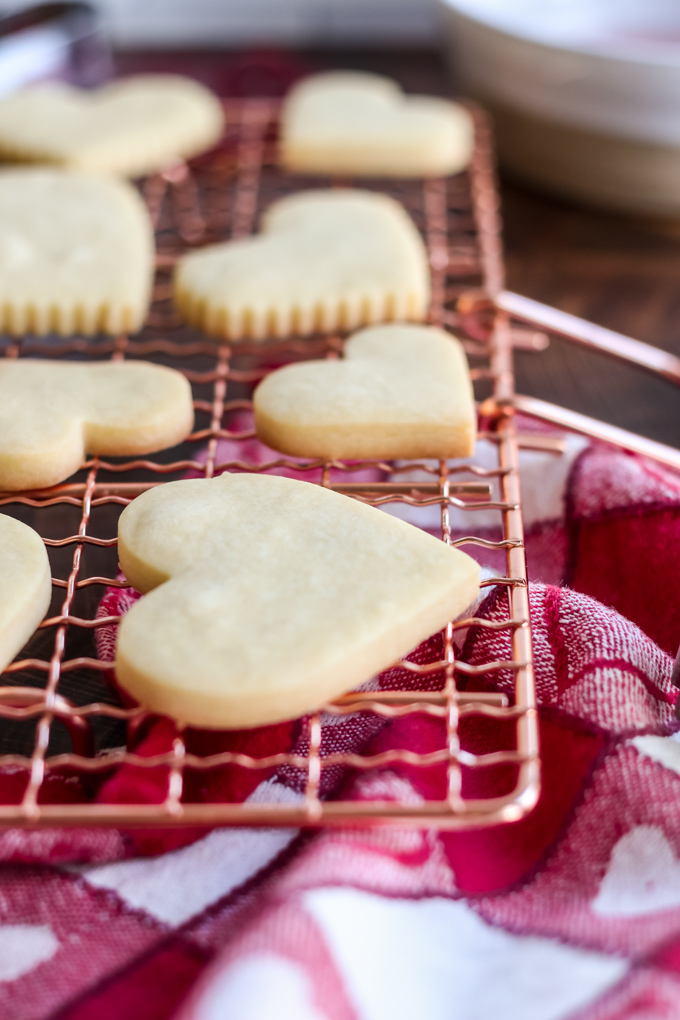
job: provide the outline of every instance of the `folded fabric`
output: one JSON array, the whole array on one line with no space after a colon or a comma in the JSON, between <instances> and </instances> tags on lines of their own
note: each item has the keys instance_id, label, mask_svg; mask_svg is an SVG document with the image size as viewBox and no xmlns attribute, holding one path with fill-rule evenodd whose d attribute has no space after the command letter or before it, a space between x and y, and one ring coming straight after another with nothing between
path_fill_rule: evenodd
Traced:
<instances>
[{"instance_id":1,"label":"folded fabric","mask_svg":"<svg viewBox=\"0 0 680 1020\"><path fill-rule=\"evenodd\" d=\"M675 738L670 659L635 626L587 597L564 589L537 585L531 589L531 611L540 655L538 673L545 786L538 808L523 821L500 828L450 834L411 830L321 834L262 890L259 905L206 972L179 1016L184 1020L215 1016L268 1016L276 997L288 995L297 1016L384 1018L505 1016L510 1018L667 1016L669 989L673 989L680 1010L679 953L671 948L680 934L680 743ZM366 775L352 786L351 796L396 799L442 796L445 780L443 766L426 770L400 766ZM404 746L424 752L441 745L441 722L421 715L389 723L368 747L369 754ZM477 628L469 632L465 656L473 661L503 650L504 639ZM468 793L501 793L509 780L500 768L492 779L468 780ZM498 746L498 734L468 727L463 742L478 752ZM486 599L481 615L492 619L499 611L495 592ZM648 1011L631 1011L642 994Z\"/></svg>"}]
</instances>

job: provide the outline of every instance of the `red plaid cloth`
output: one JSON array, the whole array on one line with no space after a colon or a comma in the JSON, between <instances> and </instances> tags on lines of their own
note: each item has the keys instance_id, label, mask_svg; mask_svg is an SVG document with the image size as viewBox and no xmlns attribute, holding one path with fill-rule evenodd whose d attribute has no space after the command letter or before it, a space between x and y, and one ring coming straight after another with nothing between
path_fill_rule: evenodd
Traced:
<instances>
[{"instance_id":1,"label":"red plaid cloth","mask_svg":"<svg viewBox=\"0 0 680 1020\"><path fill-rule=\"evenodd\" d=\"M304 836L288 831L216 830L210 833L4 832L0 837L0 1015L8 1020L168 1020L270 1020L413 1020L480 1020L501 1015L510 1020L649 1020L680 1017L680 749L670 674L680 631L680 609L674 596L680 550L680 478L635 457L571 440L567 455L522 454L544 776L544 790L535 812L517 824L465 833L408 830L334 831ZM441 723L428 717L406 717L379 726L361 715L325 728L324 752L360 746L371 753L398 746L424 751L442 744ZM353 778L338 772L327 777L326 794L343 787L346 797L414 798L442 795L444 771L400 766ZM232 769L187 780L192 800L299 798L300 777L291 769L264 778ZM297 723L238 734L190 733L191 749L202 755L233 746L254 753L300 745L305 739ZM161 799L165 775L125 766L98 791L100 800ZM472 663L507 654L507 634L470 629L460 652ZM476 752L504 744L504 729L467 721L465 744ZM466 779L467 792L487 795L508 789L509 773L500 767ZM161 720L138 735L137 752L148 755L168 747L173 725ZM58 777L47 784L47 797L83 798L79 785ZM132 595L108 592L101 612L124 612ZM489 619L500 613L499 591L491 590L478 612ZM0 794L9 800L21 793L20 777L3 775ZM441 655L435 639L413 653L420 662ZM394 675L382 681L413 685L413 677ZM510 690L511 676L499 675L496 683Z\"/></svg>"}]
</instances>

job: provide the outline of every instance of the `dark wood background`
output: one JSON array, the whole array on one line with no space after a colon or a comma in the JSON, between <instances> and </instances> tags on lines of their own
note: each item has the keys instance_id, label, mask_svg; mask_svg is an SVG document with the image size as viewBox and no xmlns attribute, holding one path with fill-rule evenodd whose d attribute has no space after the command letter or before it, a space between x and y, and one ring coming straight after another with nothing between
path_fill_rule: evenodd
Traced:
<instances>
[{"instance_id":1,"label":"dark wood background","mask_svg":"<svg viewBox=\"0 0 680 1020\"><path fill-rule=\"evenodd\" d=\"M501 179L508 288L640 339L680 354L680 223L621 216L583 208L528 191L521 184ZM196 75L223 95L281 94L300 75L327 68L355 68L384 73L400 81L407 90L452 95L456 84L439 52L424 50L317 50L175 53L140 52L116 54L119 73L146 71L182 71ZM556 339L545 352L516 354L517 391L540 397L680 447L680 390L673 385Z\"/></svg>"},{"instance_id":2,"label":"dark wood background","mask_svg":"<svg viewBox=\"0 0 680 1020\"><path fill-rule=\"evenodd\" d=\"M508 286L513 290L673 352L680 353L680 230L677 225L643 220L582 209L526 191L518 185L504 182L502 189ZM674 385L554 338L546 352L516 354L517 391L535 395L676 446L680 445L680 389Z\"/></svg>"}]
</instances>

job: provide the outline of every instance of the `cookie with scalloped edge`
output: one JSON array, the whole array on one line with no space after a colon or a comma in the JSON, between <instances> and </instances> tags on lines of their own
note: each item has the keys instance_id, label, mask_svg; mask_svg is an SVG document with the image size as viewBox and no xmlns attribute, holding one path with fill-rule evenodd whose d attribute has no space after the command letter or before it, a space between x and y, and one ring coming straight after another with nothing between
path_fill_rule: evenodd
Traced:
<instances>
[{"instance_id":1,"label":"cookie with scalloped edge","mask_svg":"<svg viewBox=\"0 0 680 1020\"><path fill-rule=\"evenodd\" d=\"M270 447L290 455L330 460L337 459L451 458L468 457L474 453L477 417L469 369L463 347L455 337L436 327L397 324L367 328L357 333L346 342L342 360L313 360L285 366L269 374L256 389L254 397L255 422L258 438Z\"/></svg>"},{"instance_id":2,"label":"cookie with scalloped edge","mask_svg":"<svg viewBox=\"0 0 680 1020\"><path fill-rule=\"evenodd\" d=\"M174 481L147 491L127 506L119 519L119 556L126 578L144 595L123 617L118 632L115 666L119 684L147 708L195 726L227 729L265 725L311 712L383 670L468 607L479 591L479 566L471 557L418 529L365 504L315 484L274 476L226 473L216 478Z\"/></svg>"},{"instance_id":3,"label":"cookie with scalloped edge","mask_svg":"<svg viewBox=\"0 0 680 1020\"><path fill-rule=\"evenodd\" d=\"M47 612L51 597L51 570L44 542L32 528L5 514L0 514L0 671L4 669L29 639Z\"/></svg>"},{"instance_id":4,"label":"cookie with scalloped edge","mask_svg":"<svg viewBox=\"0 0 680 1020\"><path fill-rule=\"evenodd\" d=\"M184 439L192 429L194 416L191 389L185 377L176 370L142 361L98 362L57 361L23 358L0 360L0 490L21 490L43 488L56 484L80 468L87 453L104 456L120 456L145 454L172 446Z\"/></svg>"},{"instance_id":5,"label":"cookie with scalloped edge","mask_svg":"<svg viewBox=\"0 0 680 1020\"><path fill-rule=\"evenodd\" d=\"M0 159L21 162L54 164L83 171L103 172L135 177L161 170L175 162L197 155L213 146L223 131L224 117L221 103L209 89L190 78L174 75L139 75L120 80L94 90L79 89L60 82L41 83L0 98Z\"/></svg>"},{"instance_id":6,"label":"cookie with scalloped edge","mask_svg":"<svg viewBox=\"0 0 680 1020\"><path fill-rule=\"evenodd\" d=\"M0 331L16 335L56 332L64 335L133 332L141 328L148 309L154 270L154 241L151 220L137 191L127 182L95 175L77 174L50 168L0 169Z\"/></svg>"},{"instance_id":7,"label":"cookie with scalloped edge","mask_svg":"<svg viewBox=\"0 0 680 1020\"><path fill-rule=\"evenodd\" d=\"M282 113L280 155L282 163L291 172L403 177L457 174L470 163L474 141L474 126L470 114L461 105L439 97L404 94L397 83L383 76L357 71L338 71L314 75L294 86L285 101Z\"/></svg>"},{"instance_id":8,"label":"cookie with scalloped edge","mask_svg":"<svg viewBox=\"0 0 680 1020\"><path fill-rule=\"evenodd\" d=\"M209 334L234 340L311 334L316 331L352 328L381 321L422 320L427 313L430 294L429 266L425 246L412 220L398 202L388 196L363 190L337 189L302 192L276 201L264 214L259 235L193 250L179 261L175 277L175 302L181 318Z\"/></svg>"}]
</instances>

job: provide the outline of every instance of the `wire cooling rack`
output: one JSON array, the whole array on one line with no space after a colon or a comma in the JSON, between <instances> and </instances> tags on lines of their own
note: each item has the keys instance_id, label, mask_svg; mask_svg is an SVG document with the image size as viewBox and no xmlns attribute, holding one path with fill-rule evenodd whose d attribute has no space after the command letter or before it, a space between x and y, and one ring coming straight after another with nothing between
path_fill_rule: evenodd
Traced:
<instances>
[{"instance_id":1,"label":"wire cooling rack","mask_svg":"<svg viewBox=\"0 0 680 1020\"><path fill-rule=\"evenodd\" d=\"M485 825L517 819L533 806L539 793L539 762L526 571L518 474L518 439L510 413L498 412L513 399L512 338L508 318L502 310L490 321L474 313L462 319L455 306L462 292L498 293L502 286L503 268L490 136L484 115L475 110L476 146L470 171L445 179L358 182L360 186L385 191L403 203L421 231L428 248L433 282L431 322L455 329L466 347L482 412L483 434L498 454L495 467L443 462L383 464L305 463L310 478L369 503L439 508L441 539L460 546L489 548L505 558L506 574L486 579L485 585L498 585L506 604L506 619L492 623L474 618L449 623L442 635L442 658L425 665L405 660L389 673L431 679L430 690L382 689L349 693L300 723L307 740L297 742L298 751L257 758L234 752L202 756L188 753L184 734L178 730L169 752L148 759L129 751L127 739L148 716L141 708L124 706L106 680L111 663L97 659L95 631L117 620L95 615L105 589L127 587L118 573L116 541L118 515L129 501L149 487L190 473L209 477L225 469L267 471L288 463L284 457L261 465L244 460L220 462L220 443L251 439L253 432L238 426L239 415L248 410L254 385L275 365L295 359L339 356L343 342L341 334L263 343L219 344L177 322L170 302L172 268L182 251L214 241L244 236L256 229L259 212L280 196L300 188L350 184L354 181L286 176L276 165L277 102L262 99L226 103L227 131L219 149L189 165L180 164L141 183L157 232L157 274L152 309L144 330L136 337L2 340L2 356L84 359L143 358L179 368L193 384L196 429L182 446L145 459L89 459L74 478L49 490L0 495L1 509L31 524L45 540L52 564L54 596L49 615L27 647L3 674L0 690L0 772L25 772L26 786L20 803L0 806L0 824L118 826L253 824L305 825L404 823L451 828ZM442 746L424 755L398 748L375 756L327 751L325 736L335 720L360 712L379 723L419 712L441 720ZM423 768L445 764L447 780L444 796L432 801L345 800L321 795L323 770L344 767L359 774L401 763ZM186 771L225 767L263 771L282 766L302 777L300 799L285 803L188 803L184 795ZM49 772L78 776L86 790L124 763L166 770L168 794L160 804L48 803L43 791ZM473 666L456 660L455 633L471 626L507 631L511 638L512 658ZM501 766L512 778L504 796L467 797L465 775ZM480 755L466 749L459 722L472 717L504 735L498 746ZM470 678L492 679L502 670L515 674L514 700L492 690L464 691ZM480 509L497 512L498 534L494 540L475 531L475 515ZM352 473L368 466L389 474L389 481L352 481ZM469 535L451 533L451 508L470 516ZM529 446L550 441L528 438Z\"/></svg>"}]
</instances>

